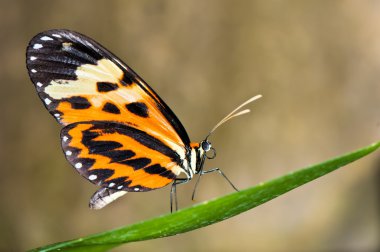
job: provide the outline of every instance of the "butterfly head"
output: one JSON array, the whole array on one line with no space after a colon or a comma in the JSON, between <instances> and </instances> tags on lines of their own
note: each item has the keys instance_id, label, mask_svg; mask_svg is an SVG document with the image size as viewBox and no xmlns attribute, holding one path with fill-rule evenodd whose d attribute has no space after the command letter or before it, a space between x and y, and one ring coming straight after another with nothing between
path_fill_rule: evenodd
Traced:
<instances>
[{"instance_id":1,"label":"butterfly head","mask_svg":"<svg viewBox=\"0 0 380 252\"><path fill-rule=\"evenodd\" d=\"M203 166L206 159L212 159L216 157L216 151L212 146L211 142L209 140L205 139L199 143L195 144L193 147L195 151L196 155L196 159L195 174L197 174L202 171Z\"/></svg>"}]
</instances>

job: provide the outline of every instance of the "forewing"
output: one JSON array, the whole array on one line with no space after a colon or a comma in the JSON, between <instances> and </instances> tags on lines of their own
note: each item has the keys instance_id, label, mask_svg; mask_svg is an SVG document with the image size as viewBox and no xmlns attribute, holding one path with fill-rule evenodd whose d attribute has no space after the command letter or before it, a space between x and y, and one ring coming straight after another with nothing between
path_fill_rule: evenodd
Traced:
<instances>
[{"instance_id":1,"label":"forewing","mask_svg":"<svg viewBox=\"0 0 380 252\"><path fill-rule=\"evenodd\" d=\"M160 98L133 70L102 46L93 40L81 34L66 30L51 30L36 35L30 42L27 49L27 65L28 71L40 97L51 114L63 125L67 125L78 122L99 120L116 122L121 124L130 125L159 139L175 150L191 144L183 126L171 110Z\"/></svg>"},{"instance_id":2,"label":"forewing","mask_svg":"<svg viewBox=\"0 0 380 252\"><path fill-rule=\"evenodd\" d=\"M66 158L76 169L81 175L96 185L113 189L129 191L146 191L156 189L164 186L172 182L181 170L179 163L180 162L179 155L160 140L134 127L122 124L110 122L98 121L97 122L77 123L69 125L62 129L61 133L62 145Z\"/></svg>"}]
</instances>

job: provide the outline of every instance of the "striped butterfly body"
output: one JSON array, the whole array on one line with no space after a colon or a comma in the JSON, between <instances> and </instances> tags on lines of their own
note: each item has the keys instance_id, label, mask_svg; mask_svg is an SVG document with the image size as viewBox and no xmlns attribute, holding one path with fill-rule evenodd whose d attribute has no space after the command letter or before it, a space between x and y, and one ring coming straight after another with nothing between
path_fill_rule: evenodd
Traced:
<instances>
[{"instance_id":1,"label":"striped butterfly body","mask_svg":"<svg viewBox=\"0 0 380 252\"><path fill-rule=\"evenodd\" d=\"M84 178L101 187L90 199L90 207L94 209L101 208L128 192L141 192L160 188L172 183L171 196L175 193L176 185L190 181L195 174L203 174L210 171L203 171L203 165L208 153L215 152L207 138L199 143L191 143L184 127L172 111L147 83L128 66L97 42L79 33L66 30L50 30L36 35L30 42L27 48L26 62L29 75L42 101L47 109L63 127L61 134L61 144L67 160ZM250 111L246 110L236 113L239 108L260 97L256 96L247 101L220 122L210 133L223 123L233 117ZM224 176L220 169L213 169L218 171ZM178 177L184 173L183 179Z\"/></svg>"}]
</instances>

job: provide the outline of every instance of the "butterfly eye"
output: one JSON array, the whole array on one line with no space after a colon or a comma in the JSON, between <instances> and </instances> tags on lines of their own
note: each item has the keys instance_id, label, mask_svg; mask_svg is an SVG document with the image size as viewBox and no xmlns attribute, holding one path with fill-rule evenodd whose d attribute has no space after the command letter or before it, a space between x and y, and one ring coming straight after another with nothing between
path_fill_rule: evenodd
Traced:
<instances>
[{"instance_id":1,"label":"butterfly eye","mask_svg":"<svg viewBox=\"0 0 380 252\"><path fill-rule=\"evenodd\" d=\"M212 159L216 157L216 152L214 148L212 147L211 143L207 140L201 142L201 147L205 153L204 154L208 159ZM211 153L210 155L210 151L211 149Z\"/></svg>"},{"instance_id":2,"label":"butterfly eye","mask_svg":"<svg viewBox=\"0 0 380 252\"><path fill-rule=\"evenodd\" d=\"M202 149L206 152L210 150L212 146L211 143L206 140L207 141L202 141L201 145Z\"/></svg>"}]
</instances>

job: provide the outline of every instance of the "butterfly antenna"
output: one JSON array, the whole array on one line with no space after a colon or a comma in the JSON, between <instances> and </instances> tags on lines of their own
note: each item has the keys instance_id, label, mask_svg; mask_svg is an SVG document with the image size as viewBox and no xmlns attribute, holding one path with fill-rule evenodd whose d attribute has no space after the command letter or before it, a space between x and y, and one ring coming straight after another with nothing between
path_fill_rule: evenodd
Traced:
<instances>
[{"instance_id":1,"label":"butterfly antenna","mask_svg":"<svg viewBox=\"0 0 380 252\"><path fill-rule=\"evenodd\" d=\"M249 99L240 105L230 113L226 116L218 123L217 123L207 136L206 139L207 140L210 135L219 127L231 119L235 117L243 115L249 113L250 111L251 110L247 109L240 111L239 110L243 107L262 97L262 95L257 95Z\"/></svg>"}]
</instances>

